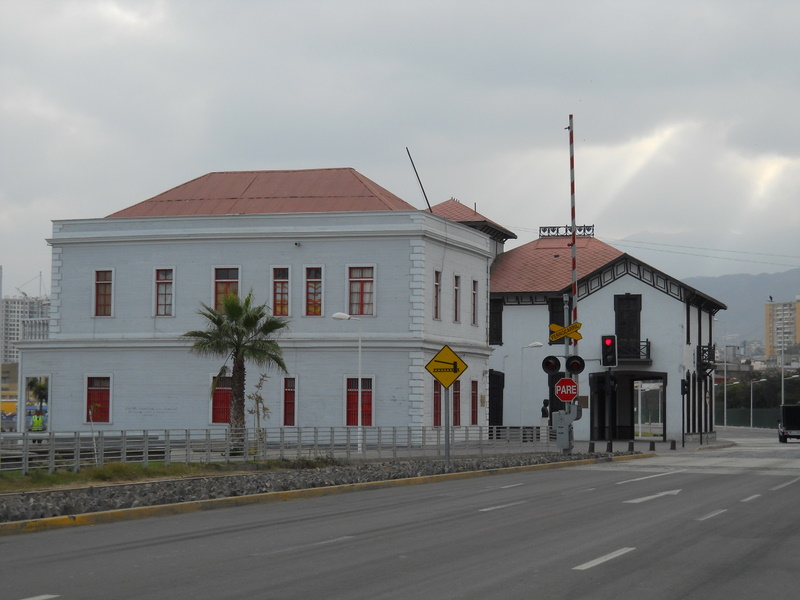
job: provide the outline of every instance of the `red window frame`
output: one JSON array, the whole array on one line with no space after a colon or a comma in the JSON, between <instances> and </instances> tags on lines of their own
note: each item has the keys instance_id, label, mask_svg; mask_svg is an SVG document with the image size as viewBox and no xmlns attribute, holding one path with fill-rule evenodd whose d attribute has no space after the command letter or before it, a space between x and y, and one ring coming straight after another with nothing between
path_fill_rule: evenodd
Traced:
<instances>
[{"instance_id":1,"label":"red window frame","mask_svg":"<svg viewBox=\"0 0 800 600\"><path fill-rule=\"evenodd\" d=\"M239 269L232 267L223 267L221 268L215 268L214 275L214 305L216 310L219 311L223 309L223 299L229 295L238 295L239 279Z\"/></svg>"},{"instance_id":2,"label":"red window frame","mask_svg":"<svg viewBox=\"0 0 800 600\"><path fill-rule=\"evenodd\" d=\"M434 380L433 387L433 427L442 427L442 393L443 387L438 380Z\"/></svg>"},{"instance_id":3,"label":"red window frame","mask_svg":"<svg viewBox=\"0 0 800 600\"><path fill-rule=\"evenodd\" d=\"M284 380L283 403L283 426L296 426L296 380L292 377L286 377Z\"/></svg>"},{"instance_id":4,"label":"red window frame","mask_svg":"<svg viewBox=\"0 0 800 600\"><path fill-rule=\"evenodd\" d=\"M471 414L470 421L471 425L478 425L479 408L479 404L478 381L472 379L471 384Z\"/></svg>"},{"instance_id":5,"label":"red window frame","mask_svg":"<svg viewBox=\"0 0 800 600\"><path fill-rule=\"evenodd\" d=\"M461 275L454 275L454 308L453 306L454 314L454 322L459 323L460 319L461 285Z\"/></svg>"},{"instance_id":6,"label":"red window frame","mask_svg":"<svg viewBox=\"0 0 800 600\"><path fill-rule=\"evenodd\" d=\"M434 271L434 296L433 319L441 319L441 283L442 271Z\"/></svg>"},{"instance_id":7,"label":"red window frame","mask_svg":"<svg viewBox=\"0 0 800 600\"><path fill-rule=\"evenodd\" d=\"M460 381L456 380L452 386L452 401L453 405L452 410L453 422L453 426L461 426L461 398Z\"/></svg>"},{"instance_id":8,"label":"red window frame","mask_svg":"<svg viewBox=\"0 0 800 600\"><path fill-rule=\"evenodd\" d=\"M349 314L370 316L374 314L374 267L349 267L348 273L349 285Z\"/></svg>"},{"instance_id":9,"label":"red window frame","mask_svg":"<svg viewBox=\"0 0 800 600\"><path fill-rule=\"evenodd\" d=\"M92 376L87 378L86 419L86 423L110 423L110 377L102 376Z\"/></svg>"},{"instance_id":10,"label":"red window frame","mask_svg":"<svg viewBox=\"0 0 800 600\"><path fill-rule=\"evenodd\" d=\"M322 316L322 267L307 267L305 272L306 274L306 285L305 316Z\"/></svg>"},{"instance_id":11,"label":"red window frame","mask_svg":"<svg viewBox=\"0 0 800 600\"><path fill-rule=\"evenodd\" d=\"M211 423L230 423L230 412L232 400L232 377L214 377L214 389L212 397L211 418Z\"/></svg>"},{"instance_id":12,"label":"red window frame","mask_svg":"<svg viewBox=\"0 0 800 600\"><path fill-rule=\"evenodd\" d=\"M174 274L173 269L169 268L163 269L156 269L155 281L156 287L156 316L173 316L173 282Z\"/></svg>"},{"instance_id":13,"label":"red window frame","mask_svg":"<svg viewBox=\"0 0 800 600\"><path fill-rule=\"evenodd\" d=\"M273 269L273 314L277 316L289 316L289 271L288 267L277 267Z\"/></svg>"},{"instance_id":14,"label":"red window frame","mask_svg":"<svg viewBox=\"0 0 800 600\"><path fill-rule=\"evenodd\" d=\"M346 426L358 426L358 377L347 378L346 385ZM372 402L373 398L372 391L372 378L368 378L362 377L361 400L361 426L372 426Z\"/></svg>"},{"instance_id":15,"label":"red window frame","mask_svg":"<svg viewBox=\"0 0 800 600\"><path fill-rule=\"evenodd\" d=\"M95 307L94 316L111 316L113 287L113 275L111 270L99 270L95 272Z\"/></svg>"}]
</instances>

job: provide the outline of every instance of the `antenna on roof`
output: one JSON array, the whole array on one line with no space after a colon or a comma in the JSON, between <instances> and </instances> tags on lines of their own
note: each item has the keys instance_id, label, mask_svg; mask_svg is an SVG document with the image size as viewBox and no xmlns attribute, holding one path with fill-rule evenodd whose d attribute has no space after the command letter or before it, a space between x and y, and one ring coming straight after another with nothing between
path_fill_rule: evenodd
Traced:
<instances>
[{"instance_id":1,"label":"antenna on roof","mask_svg":"<svg viewBox=\"0 0 800 600\"><path fill-rule=\"evenodd\" d=\"M431 213L433 213L432 209L419 176L412 157L411 156L410 152L406 146L406 150L419 184L427 205Z\"/></svg>"}]
</instances>

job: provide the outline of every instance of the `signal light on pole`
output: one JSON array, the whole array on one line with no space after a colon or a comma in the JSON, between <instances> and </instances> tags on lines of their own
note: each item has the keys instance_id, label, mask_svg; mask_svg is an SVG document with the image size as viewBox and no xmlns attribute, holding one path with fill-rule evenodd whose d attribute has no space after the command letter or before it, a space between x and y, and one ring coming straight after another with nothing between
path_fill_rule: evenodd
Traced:
<instances>
[{"instance_id":1,"label":"signal light on pole","mask_svg":"<svg viewBox=\"0 0 800 600\"><path fill-rule=\"evenodd\" d=\"M579 356L575 355L566 358L566 362L565 367L567 372L571 374L579 374L583 372L585 368L585 362L583 358Z\"/></svg>"},{"instance_id":2,"label":"signal light on pole","mask_svg":"<svg viewBox=\"0 0 800 600\"><path fill-rule=\"evenodd\" d=\"M605 367L616 367L618 362L617 339L617 335L603 335L601 339L601 365Z\"/></svg>"},{"instance_id":3,"label":"signal light on pole","mask_svg":"<svg viewBox=\"0 0 800 600\"><path fill-rule=\"evenodd\" d=\"M559 359L555 356L550 355L545 357L542 362L542 367L545 373L552 375L557 373L560 371L561 365Z\"/></svg>"}]
</instances>

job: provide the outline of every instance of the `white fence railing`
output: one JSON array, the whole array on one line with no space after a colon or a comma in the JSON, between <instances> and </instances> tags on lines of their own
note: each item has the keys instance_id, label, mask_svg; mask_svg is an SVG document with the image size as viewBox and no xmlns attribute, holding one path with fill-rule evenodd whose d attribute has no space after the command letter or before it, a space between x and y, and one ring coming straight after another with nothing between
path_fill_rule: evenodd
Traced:
<instances>
[{"instance_id":1,"label":"white fence railing","mask_svg":"<svg viewBox=\"0 0 800 600\"><path fill-rule=\"evenodd\" d=\"M439 459L444 457L445 439L442 427L271 427L235 433L227 429L136 430L87 432L33 432L0 434L0 470L26 473L32 470L65 470L78 471L84 468L116 462L172 464L177 463L213 463L326 458L345 461L352 460ZM531 453L556 451L555 432L552 428L528 427L492 427L469 426L451 428L450 456L470 456L504 453Z\"/></svg>"}]
</instances>

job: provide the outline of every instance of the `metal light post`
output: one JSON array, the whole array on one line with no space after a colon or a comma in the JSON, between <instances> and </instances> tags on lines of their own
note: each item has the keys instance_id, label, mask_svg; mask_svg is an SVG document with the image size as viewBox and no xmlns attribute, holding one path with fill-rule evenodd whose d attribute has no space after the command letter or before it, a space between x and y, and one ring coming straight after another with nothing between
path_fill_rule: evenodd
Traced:
<instances>
[{"instance_id":1,"label":"metal light post","mask_svg":"<svg viewBox=\"0 0 800 600\"><path fill-rule=\"evenodd\" d=\"M354 317L346 313L340 312L332 314L332 318L336 320L354 320L358 321L358 371L357 375L358 379L357 413L358 443L358 451L361 452L363 448L362 445L362 334L360 320L358 317Z\"/></svg>"},{"instance_id":2,"label":"metal light post","mask_svg":"<svg viewBox=\"0 0 800 600\"><path fill-rule=\"evenodd\" d=\"M800 378L800 375L795 374L785 379L782 375L781 382L781 404L785 404L785 392L784 385L786 380L788 380ZM782 372L783 374L783 370L782 368Z\"/></svg>"},{"instance_id":3,"label":"metal light post","mask_svg":"<svg viewBox=\"0 0 800 600\"><path fill-rule=\"evenodd\" d=\"M750 383L751 390L750 395L750 428L753 429L753 386L757 383L765 382L766 380L765 378L761 378L763 379L752 381Z\"/></svg>"},{"instance_id":4,"label":"metal light post","mask_svg":"<svg viewBox=\"0 0 800 600\"><path fill-rule=\"evenodd\" d=\"M723 390L724 402L724 411L723 415L724 417L723 421L724 426L727 426L727 388L728 384L727 379L727 368L728 364L727 359L728 359L727 348L736 348L738 351L738 346L734 345L726 345L723 365L724 367L724 386Z\"/></svg>"},{"instance_id":5,"label":"metal light post","mask_svg":"<svg viewBox=\"0 0 800 600\"><path fill-rule=\"evenodd\" d=\"M524 350L530 348L539 348L543 346L543 344L539 342L533 342L521 348L520 357L519 386L520 423L520 434L522 437L522 427L524 426L523 397L523 392Z\"/></svg>"}]
</instances>

